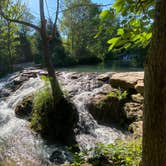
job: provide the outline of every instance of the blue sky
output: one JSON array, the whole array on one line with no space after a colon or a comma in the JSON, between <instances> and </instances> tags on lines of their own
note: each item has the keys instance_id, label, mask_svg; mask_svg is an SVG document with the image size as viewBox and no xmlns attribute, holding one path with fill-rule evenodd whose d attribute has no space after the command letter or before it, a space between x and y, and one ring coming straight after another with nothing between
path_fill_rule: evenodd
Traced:
<instances>
[{"instance_id":1,"label":"blue sky","mask_svg":"<svg viewBox=\"0 0 166 166\"><path fill-rule=\"evenodd\" d=\"M26 6L28 6L28 7L31 11L32 14L36 17L40 16L39 15L39 1L37 0L23 0L21 1L25 2ZM55 0L47 0L49 10L51 17L52 17L55 12L54 13L55 7L56 5ZM114 0L92 0L92 2L100 4L112 4ZM47 16L48 14L48 13L46 9L45 12Z\"/></svg>"}]
</instances>

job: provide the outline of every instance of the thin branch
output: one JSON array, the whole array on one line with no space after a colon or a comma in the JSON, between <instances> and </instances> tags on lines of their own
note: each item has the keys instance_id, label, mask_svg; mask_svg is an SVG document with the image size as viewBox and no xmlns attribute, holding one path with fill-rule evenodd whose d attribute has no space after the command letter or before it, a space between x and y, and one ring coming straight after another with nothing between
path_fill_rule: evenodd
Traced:
<instances>
[{"instance_id":1,"label":"thin branch","mask_svg":"<svg viewBox=\"0 0 166 166\"><path fill-rule=\"evenodd\" d=\"M59 14L59 10L60 4L59 0L57 0L57 6L55 19L54 24L55 26L57 23L57 22Z\"/></svg>"},{"instance_id":2,"label":"thin branch","mask_svg":"<svg viewBox=\"0 0 166 166\"><path fill-rule=\"evenodd\" d=\"M55 37L56 29L56 25L58 20L59 12L59 8L60 4L59 0L57 0L57 6L56 11L55 20L53 26L52 35L53 39Z\"/></svg>"},{"instance_id":3,"label":"thin branch","mask_svg":"<svg viewBox=\"0 0 166 166\"><path fill-rule=\"evenodd\" d=\"M78 7L85 6L89 6L90 7L95 5L99 7L104 7L113 5L111 4L107 4L103 5L99 4L76 4L78 5L73 5L73 6L66 9L64 9L58 12L63 12L71 10Z\"/></svg>"}]
</instances>

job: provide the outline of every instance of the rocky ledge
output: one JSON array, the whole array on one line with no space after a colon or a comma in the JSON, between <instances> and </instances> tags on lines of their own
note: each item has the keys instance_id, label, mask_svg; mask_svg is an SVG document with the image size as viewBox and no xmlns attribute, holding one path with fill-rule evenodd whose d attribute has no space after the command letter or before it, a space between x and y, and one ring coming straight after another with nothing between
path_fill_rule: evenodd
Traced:
<instances>
[{"instance_id":1,"label":"rocky ledge","mask_svg":"<svg viewBox=\"0 0 166 166\"><path fill-rule=\"evenodd\" d=\"M89 111L92 115L99 123L107 125L111 125L115 123L118 124L124 128L126 128L133 133L133 137L136 138L142 136L142 124L143 108L144 96L143 98L144 88L144 73L142 72L126 72L124 73L114 73L109 77L108 78L108 74L105 74L100 75L96 78L100 78L101 81L107 81L109 84L111 88L108 89L107 94L100 93L94 96L89 100L88 107ZM125 91L126 95L123 95Z\"/></svg>"},{"instance_id":2,"label":"rocky ledge","mask_svg":"<svg viewBox=\"0 0 166 166\"><path fill-rule=\"evenodd\" d=\"M134 137L140 137L142 134L142 123L143 105L144 99L143 95L144 89L144 72L134 72L114 73L110 72L104 73L88 73L66 72L57 72L58 79L62 83L62 87L67 86L67 95L71 98L76 95L83 91L93 92L94 93L90 99L87 104L87 109L98 122L105 125L118 124L122 126L132 132ZM24 77L23 81L19 82L16 87L9 88L9 90L13 91L21 86L22 82L26 81L31 77L37 77L37 75L47 75L47 72L40 70L31 70L27 71L23 71L17 78L17 79L22 80L22 77ZM26 115L30 113L31 105L32 102L29 100L32 99L33 101L33 97L27 97L17 106L15 111L18 116ZM101 89L98 91L99 87ZM125 92L127 94L122 94Z\"/></svg>"}]
</instances>

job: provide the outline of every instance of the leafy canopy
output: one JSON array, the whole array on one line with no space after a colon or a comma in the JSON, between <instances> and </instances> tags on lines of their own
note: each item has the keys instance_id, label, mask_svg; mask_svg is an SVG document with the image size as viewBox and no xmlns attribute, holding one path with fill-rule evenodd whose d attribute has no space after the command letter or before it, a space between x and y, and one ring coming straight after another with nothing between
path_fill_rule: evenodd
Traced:
<instances>
[{"instance_id":1,"label":"leafy canopy","mask_svg":"<svg viewBox=\"0 0 166 166\"><path fill-rule=\"evenodd\" d=\"M152 27L154 16L154 8L155 4L154 0L129 0L123 1L125 0L116 0L114 4L113 4L111 8L115 9L116 14L119 15L120 19L120 24L115 36L109 40L108 39L109 49L111 51L121 51L122 49L126 49L136 47L144 47L144 48L148 46L151 40L152 34ZM101 14L103 20L106 18L109 13L108 10L104 10Z\"/></svg>"}]
</instances>

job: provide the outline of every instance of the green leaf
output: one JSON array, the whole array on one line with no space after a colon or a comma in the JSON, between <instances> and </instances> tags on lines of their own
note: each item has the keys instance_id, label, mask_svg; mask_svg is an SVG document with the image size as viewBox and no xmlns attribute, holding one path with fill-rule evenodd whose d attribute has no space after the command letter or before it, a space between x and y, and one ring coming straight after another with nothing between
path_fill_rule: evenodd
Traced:
<instances>
[{"instance_id":1,"label":"green leaf","mask_svg":"<svg viewBox=\"0 0 166 166\"><path fill-rule=\"evenodd\" d=\"M122 38L120 37L116 37L114 38L113 38L109 40L108 39L108 44L111 44L108 50L111 51L119 40Z\"/></svg>"},{"instance_id":2,"label":"green leaf","mask_svg":"<svg viewBox=\"0 0 166 166\"><path fill-rule=\"evenodd\" d=\"M125 50L126 49L130 48L131 44L132 43L126 43L124 46Z\"/></svg>"},{"instance_id":3,"label":"green leaf","mask_svg":"<svg viewBox=\"0 0 166 166\"><path fill-rule=\"evenodd\" d=\"M124 33L124 29L123 28L119 28L117 31L117 34L122 36Z\"/></svg>"},{"instance_id":4,"label":"green leaf","mask_svg":"<svg viewBox=\"0 0 166 166\"><path fill-rule=\"evenodd\" d=\"M146 36L147 41L148 40L152 38L152 32L148 33Z\"/></svg>"},{"instance_id":5,"label":"green leaf","mask_svg":"<svg viewBox=\"0 0 166 166\"><path fill-rule=\"evenodd\" d=\"M103 18L107 17L108 13L109 15L109 10L104 10L100 13L100 17L104 17Z\"/></svg>"}]
</instances>

